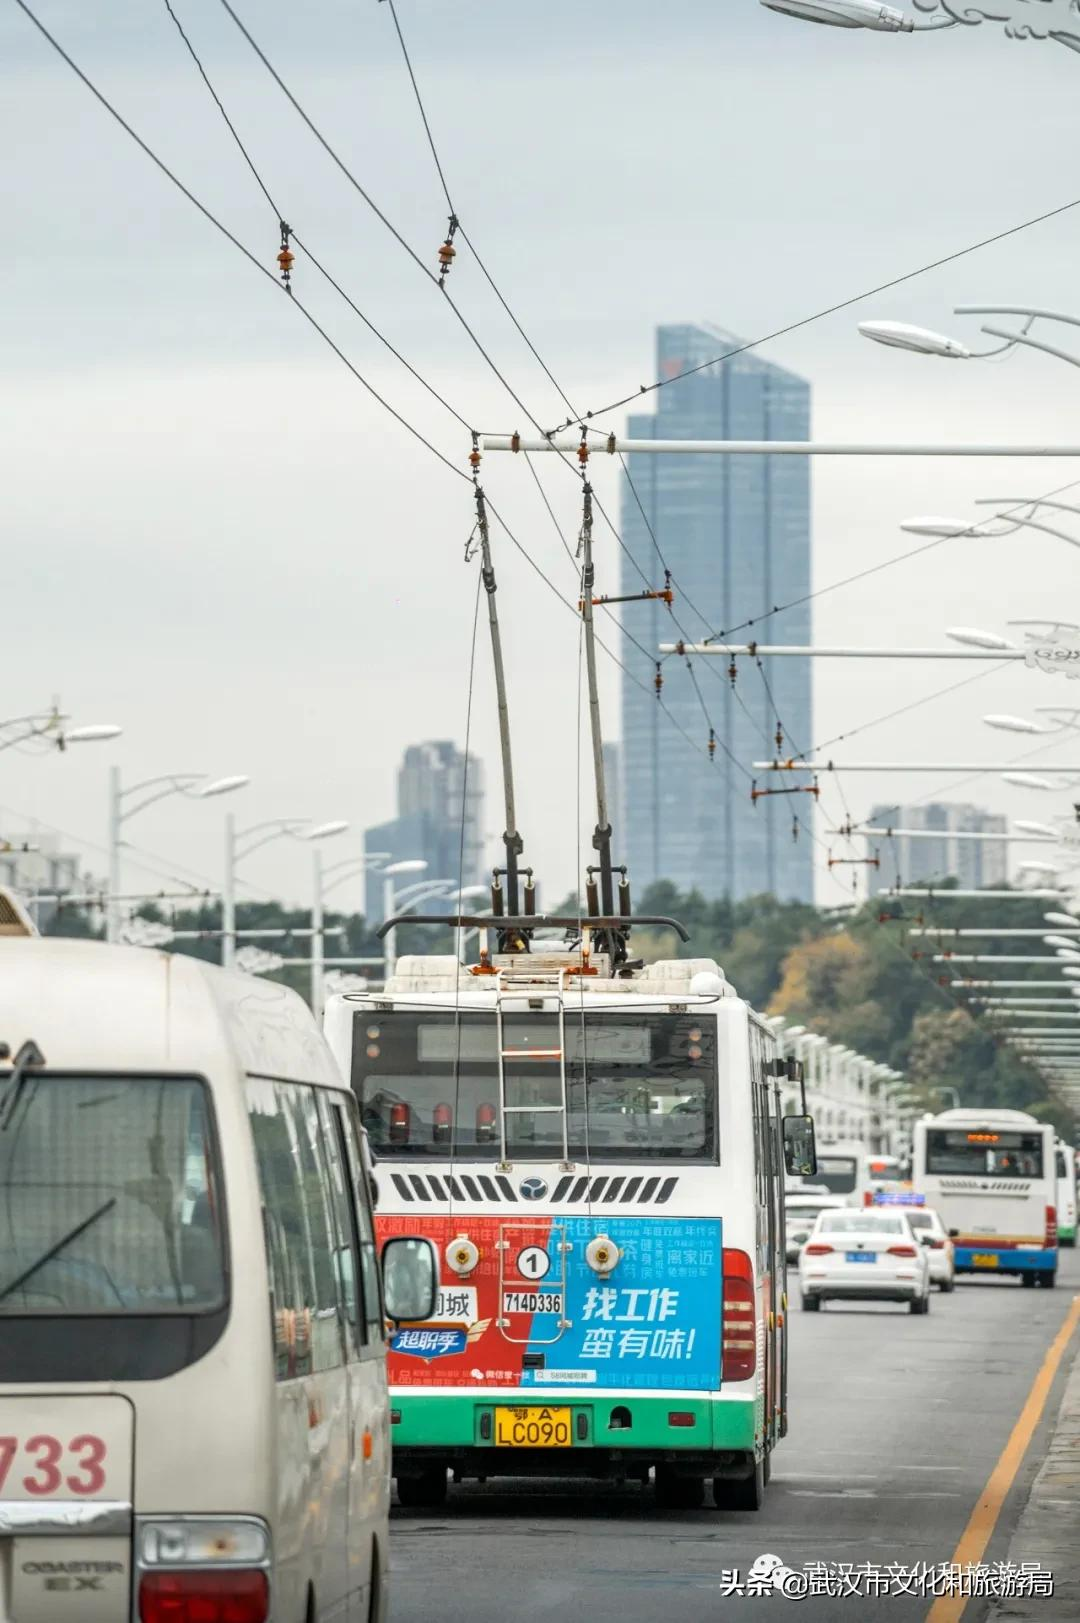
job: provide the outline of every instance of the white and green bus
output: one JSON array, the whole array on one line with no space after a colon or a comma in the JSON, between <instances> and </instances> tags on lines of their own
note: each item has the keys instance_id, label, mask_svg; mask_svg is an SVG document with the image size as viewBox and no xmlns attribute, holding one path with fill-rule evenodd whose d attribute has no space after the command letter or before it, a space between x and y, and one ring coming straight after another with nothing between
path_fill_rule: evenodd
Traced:
<instances>
[{"instance_id":1,"label":"white and green bus","mask_svg":"<svg viewBox=\"0 0 1080 1623\"><path fill-rule=\"evenodd\" d=\"M438 1505L453 1479L532 1476L655 1480L655 1502L664 1507L701 1506L709 1480L718 1509L759 1509L774 1448L787 1432L787 1309L783 1204L785 1172L813 1173L813 1133L808 1117L783 1110L794 1091L769 1030L708 960L670 960L612 971L577 951L499 956L471 971L445 956L403 957L384 991L332 998L326 1014L326 1035L356 1093L375 1157L380 1236L427 1236L442 1257L439 1303L431 1320L398 1328L390 1348L393 1468L403 1506Z\"/></svg>"}]
</instances>

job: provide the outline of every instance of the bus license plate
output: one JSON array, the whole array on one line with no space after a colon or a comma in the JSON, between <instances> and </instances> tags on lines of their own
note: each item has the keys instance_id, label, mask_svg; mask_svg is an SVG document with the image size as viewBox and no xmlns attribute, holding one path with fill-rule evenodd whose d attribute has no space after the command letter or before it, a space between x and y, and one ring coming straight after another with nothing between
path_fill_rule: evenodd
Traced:
<instances>
[{"instance_id":1,"label":"bus license plate","mask_svg":"<svg viewBox=\"0 0 1080 1623\"><path fill-rule=\"evenodd\" d=\"M555 1314L561 1317L564 1309L562 1291L534 1291L506 1290L503 1294L503 1314L508 1315L515 1313L538 1314Z\"/></svg>"},{"instance_id":2,"label":"bus license plate","mask_svg":"<svg viewBox=\"0 0 1080 1623\"><path fill-rule=\"evenodd\" d=\"M972 1254L972 1266L977 1267L990 1268L999 1266L999 1256L995 1253L977 1253Z\"/></svg>"},{"instance_id":3,"label":"bus license plate","mask_svg":"<svg viewBox=\"0 0 1080 1623\"><path fill-rule=\"evenodd\" d=\"M569 1407L496 1407L495 1412L495 1446L524 1448L537 1447L571 1447L571 1411Z\"/></svg>"},{"instance_id":4,"label":"bus license plate","mask_svg":"<svg viewBox=\"0 0 1080 1623\"><path fill-rule=\"evenodd\" d=\"M876 1254L872 1252L847 1252L845 1255L845 1260L850 1263L872 1263L876 1261Z\"/></svg>"}]
</instances>

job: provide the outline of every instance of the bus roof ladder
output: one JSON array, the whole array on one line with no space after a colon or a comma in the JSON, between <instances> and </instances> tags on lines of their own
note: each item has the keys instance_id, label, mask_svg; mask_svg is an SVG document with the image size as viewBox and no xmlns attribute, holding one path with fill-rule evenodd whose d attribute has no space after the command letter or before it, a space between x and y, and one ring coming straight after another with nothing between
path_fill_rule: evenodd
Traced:
<instances>
[{"instance_id":1,"label":"bus roof ladder","mask_svg":"<svg viewBox=\"0 0 1080 1623\"><path fill-rule=\"evenodd\" d=\"M508 1115L560 1114L561 1118L562 1146L562 1171L571 1169L568 1140L568 1100L567 1091L565 994L568 971L564 969L546 970L530 969L523 965L521 969L499 970L495 978L497 1036L499 1060L500 1171L508 1170L506 1119ZM557 996L558 1032L558 1047L543 1050L508 1047L505 1032L504 998L510 991L518 995L530 988L546 988ZM524 1104L508 1104L506 1097L506 1060L525 1058L559 1059L559 1103L546 1105Z\"/></svg>"}]
</instances>

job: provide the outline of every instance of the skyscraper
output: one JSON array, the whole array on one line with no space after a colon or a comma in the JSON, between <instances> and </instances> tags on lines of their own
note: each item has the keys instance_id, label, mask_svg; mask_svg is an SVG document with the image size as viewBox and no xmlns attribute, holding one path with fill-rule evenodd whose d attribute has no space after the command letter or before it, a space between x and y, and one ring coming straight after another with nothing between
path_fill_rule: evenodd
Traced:
<instances>
[{"instance_id":1,"label":"skyscraper","mask_svg":"<svg viewBox=\"0 0 1080 1623\"><path fill-rule=\"evenodd\" d=\"M691 673L677 656L664 662L662 702L700 750L696 752L661 710L639 650L624 636L623 658L642 686L624 677L622 691L622 802L627 825L615 835L616 850L626 852L637 892L657 878L716 897L771 893L785 899L812 900L811 801L796 795L751 801L751 779L732 764L775 755L777 724L781 723L784 755L811 749L812 685L810 660L738 661L734 687L722 658L697 659ZM810 591L810 492L807 459L797 456L630 455L622 496L622 593L665 584L658 549L675 578L673 614L661 602L626 606L623 625L647 649L679 639L678 621L692 640L741 626L731 640L804 644L810 642L810 606L805 602L763 621L772 606L804 598ZM697 365L703 368L658 390L656 413L629 417L630 438L802 440L810 436L810 386L806 381L751 352L703 365L740 345L740 339L708 325L671 325L657 330L657 377L668 380ZM709 763L707 714L717 733L717 750ZM805 826L795 838L795 817Z\"/></svg>"},{"instance_id":2,"label":"skyscraper","mask_svg":"<svg viewBox=\"0 0 1080 1623\"><path fill-rule=\"evenodd\" d=\"M870 817L870 827L893 827L940 832L940 838L867 837L868 857L878 856L881 865L871 886L872 890L886 890L896 884L915 884L953 878L964 888L979 889L1007 883L1007 846L993 841L961 840L951 837L959 833L983 833L1004 834L1009 826L1006 818L969 804L932 803L909 806L875 806ZM872 881L876 870L870 869Z\"/></svg>"},{"instance_id":3,"label":"skyscraper","mask_svg":"<svg viewBox=\"0 0 1080 1623\"><path fill-rule=\"evenodd\" d=\"M474 756L467 757L451 741L439 740L407 746L397 776L397 818L364 832L366 853L385 852L392 861L423 859L429 864L425 873L412 876L417 880L457 879L460 868L464 886L481 880L484 857L484 776L482 763ZM382 916L382 880L377 871L369 871L366 886L367 916L373 919ZM431 902L428 910L438 910L438 902Z\"/></svg>"}]
</instances>

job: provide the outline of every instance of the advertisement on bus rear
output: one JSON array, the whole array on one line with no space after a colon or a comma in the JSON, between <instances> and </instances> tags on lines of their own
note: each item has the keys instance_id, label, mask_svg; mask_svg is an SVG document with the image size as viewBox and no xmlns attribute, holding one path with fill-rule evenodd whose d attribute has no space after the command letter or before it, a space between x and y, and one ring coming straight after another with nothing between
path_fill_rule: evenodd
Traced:
<instances>
[{"instance_id":1,"label":"advertisement on bus rear","mask_svg":"<svg viewBox=\"0 0 1080 1623\"><path fill-rule=\"evenodd\" d=\"M378 1220L380 1242L394 1234L419 1234L433 1240L443 1264L437 1309L431 1320L395 1328L390 1339L389 1377L392 1385L404 1387L493 1386L607 1388L634 1390L715 1389L719 1388L722 1273L722 1223L718 1219L626 1218L555 1218L383 1217Z\"/></svg>"}]
</instances>

